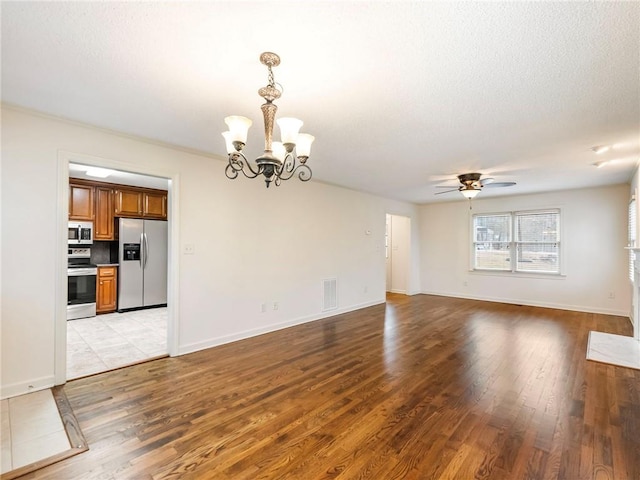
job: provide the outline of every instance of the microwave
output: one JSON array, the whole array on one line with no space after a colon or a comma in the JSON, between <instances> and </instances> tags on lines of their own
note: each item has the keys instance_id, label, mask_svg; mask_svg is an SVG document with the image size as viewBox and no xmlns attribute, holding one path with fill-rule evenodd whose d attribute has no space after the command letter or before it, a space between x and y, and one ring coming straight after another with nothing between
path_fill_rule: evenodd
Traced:
<instances>
[{"instance_id":1,"label":"microwave","mask_svg":"<svg viewBox=\"0 0 640 480\"><path fill-rule=\"evenodd\" d=\"M68 225L68 245L85 245L93 243L93 222L78 222L70 221Z\"/></svg>"}]
</instances>

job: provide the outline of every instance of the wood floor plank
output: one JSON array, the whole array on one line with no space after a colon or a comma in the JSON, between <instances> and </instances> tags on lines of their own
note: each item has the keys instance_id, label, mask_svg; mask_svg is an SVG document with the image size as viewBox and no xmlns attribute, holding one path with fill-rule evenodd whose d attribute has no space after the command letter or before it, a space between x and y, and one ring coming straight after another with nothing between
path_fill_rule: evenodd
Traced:
<instances>
[{"instance_id":1,"label":"wood floor plank","mask_svg":"<svg viewBox=\"0 0 640 480\"><path fill-rule=\"evenodd\" d=\"M89 446L89 451L24 476L28 479L126 479L341 480L362 479L591 480L606 478L626 480L640 478L640 371L585 361L589 329L630 336L631 322L621 317L422 295L389 295L387 303L180 357L163 359L69 382L63 389Z\"/></svg>"}]
</instances>

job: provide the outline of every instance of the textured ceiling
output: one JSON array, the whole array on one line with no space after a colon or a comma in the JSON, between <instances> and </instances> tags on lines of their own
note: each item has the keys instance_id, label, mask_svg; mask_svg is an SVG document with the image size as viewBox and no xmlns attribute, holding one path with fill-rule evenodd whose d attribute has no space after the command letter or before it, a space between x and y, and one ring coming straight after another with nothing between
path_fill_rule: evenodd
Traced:
<instances>
[{"instance_id":1,"label":"textured ceiling","mask_svg":"<svg viewBox=\"0 0 640 480\"><path fill-rule=\"evenodd\" d=\"M224 157L223 118L233 113L254 119L246 152L251 159L261 154L263 139L258 88L267 84L266 69L257 59L262 51L277 51L283 63L273 71L285 90L279 104L279 116L296 116L306 121L303 130L316 136L309 162L317 180L417 203L463 198L456 192L435 197L436 185L455 184L455 175L476 170L502 181L516 181L518 186L483 191L481 195L516 194L628 182L640 155L640 2L485 2L479 3L385 2L63 2L2 2L2 102ZM596 156L589 148L604 144L617 146L605 154ZM591 164L604 159L621 160L599 170Z\"/></svg>"}]
</instances>

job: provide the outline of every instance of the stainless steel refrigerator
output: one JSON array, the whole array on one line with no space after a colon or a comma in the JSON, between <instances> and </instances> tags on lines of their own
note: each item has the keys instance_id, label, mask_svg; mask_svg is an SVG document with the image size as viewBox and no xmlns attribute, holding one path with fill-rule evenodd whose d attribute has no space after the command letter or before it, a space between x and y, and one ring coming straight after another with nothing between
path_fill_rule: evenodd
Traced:
<instances>
[{"instance_id":1,"label":"stainless steel refrigerator","mask_svg":"<svg viewBox=\"0 0 640 480\"><path fill-rule=\"evenodd\" d=\"M118 287L118 311L145 307L167 305L167 221L119 218L119 272Z\"/></svg>"}]
</instances>

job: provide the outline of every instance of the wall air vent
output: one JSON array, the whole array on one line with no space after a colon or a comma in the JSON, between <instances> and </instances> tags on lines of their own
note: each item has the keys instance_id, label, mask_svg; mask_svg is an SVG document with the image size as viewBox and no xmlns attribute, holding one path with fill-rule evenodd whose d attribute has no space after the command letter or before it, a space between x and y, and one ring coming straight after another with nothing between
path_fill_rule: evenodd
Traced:
<instances>
[{"instance_id":1,"label":"wall air vent","mask_svg":"<svg viewBox=\"0 0 640 480\"><path fill-rule=\"evenodd\" d=\"M336 309L338 305L337 296L337 278L332 278L328 279L323 279L323 305L322 310L327 311Z\"/></svg>"}]
</instances>

